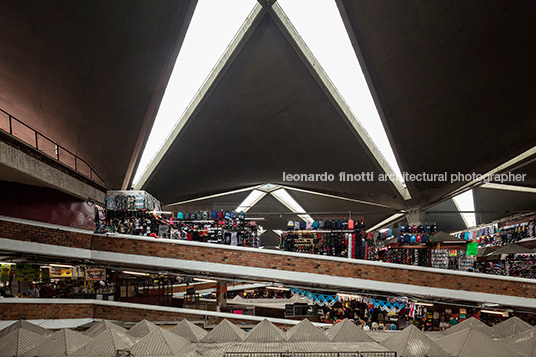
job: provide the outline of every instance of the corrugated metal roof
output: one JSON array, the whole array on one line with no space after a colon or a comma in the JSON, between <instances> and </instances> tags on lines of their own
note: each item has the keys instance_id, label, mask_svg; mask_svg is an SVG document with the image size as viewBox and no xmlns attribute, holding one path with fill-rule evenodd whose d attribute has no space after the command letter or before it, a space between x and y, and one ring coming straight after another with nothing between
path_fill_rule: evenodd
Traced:
<instances>
[{"instance_id":1,"label":"corrugated metal roof","mask_svg":"<svg viewBox=\"0 0 536 357\"><path fill-rule=\"evenodd\" d=\"M265 319L254 327L251 331L247 334L246 339L247 342L277 342L286 341L286 336L284 332L279 328L270 322L269 320Z\"/></svg>"},{"instance_id":2,"label":"corrugated metal roof","mask_svg":"<svg viewBox=\"0 0 536 357\"><path fill-rule=\"evenodd\" d=\"M126 329L113 322L109 320L103 320L98 322L92 326L87 330L83 333L87 335L87 336L94 337L98 335L102 332L107 329L112 329L121 332L126 333Z\"/></svg>"},{"instance_id":3,"label":"corrugated metal roof","mask_svg":"<svg viewBox=\"0 0 536 357\"><path fill-rule=\"evenodd\" d=\"M136 339L118 330L109 328L104 330L94 338L94 340L88 343L74 353L77 356L99 356L103 357L106 356L115 357L118 350L128 350L136 343Z\"/></svg>"},{"instance_id":4,"label":"corrugated metal roof","mask_svg":"<svg viewBox=\"0 0 536 357\"><path fill-rule=\"evenodd\" d=\"M494 332L494 336L498 338L505 338L511 336L530 330L532 327L531 325L517 317L514 316L492 327Z\"/></svg>"},{"instance_id":5,"label":"corrugated metal roof","mask_svg":"<svg viewBox=\"0 0 536 357\"><path fill-rule=\"evenodd\" d=\"M321 331L311 323L308 319L304 319L299 323L291 328L287 332L287 337L288 341L296 342L305 341L329 341L329 338Z\"/></svg>"},{"instance_id":6,"label":"corrugated metal roof","mask_svg":"<svg viewBox=\"0 0 536 357\"><path fill-rule=\"evenodd\" d=\"M490 337L494 335L493 329L479 320L473 317L465 320L458 324L454 325L442 332L445 335L449 335L461 331L465 329L472 329L476 330L485 335Z\"/></svg>"},{"instance_id":7,"label":"corrugated metal roof","mask_svg":"<svg viewBox=\"0 0 536 357\"><path fill-rule=\"evenodd\" d=\"M189 321L183 318L175 327L173 327L170 331L192 342L197 342L207 335L207 331L201 328Z\"/></svg>"},{"instance_id":8,"label":"corrugated metal roof","mask_svg":"<svg viewBox=\"0 0 536 357\"><path fill-rule=\"evenodd\" d=\"M400 333L402 331L398 330L367 330L369 331L364 331L367 336L371 337L377 342L381 342L391 337L396 334Z\"/></svg>"},{"instance_id":9,"label":"corrugated metal roof","mask_svg":"<svg viewBox=\"0 0 536 357\"><path fill-rule=\"evenodd\" d=\"M250 342L229 344L219 344L218 348L220 351L231 352L353 352L364 351L371 352L388 351L388 349L381 345L375 342L323 342L311 341L309 342L279 342L257 343ZM198 346L198 352L204 356L206 352L206 347L202 346Z\"/></svg>"},{"instance_id":10,"label":"corrugated metal roof","mask_svg":"<svg viewBox=\"0 0 536 357\"><path fill-rule=\"evenodd\" d=\"M344 320L334 325L325 332L329 339L334 342L376 342L373 338L365 334L365 332L348 319L344 319Z\"/></svg>"},{"instance_id":11,"label":"corrugated metal roof","mask_svg":"<svg viewBox=\"0 0 536 357\"><path fill-rule=\"evenodd\" d=\"M134 356L174 356L185 351L190 345L190 341L169 331L156 327L158 328L154 329L131 348L131 351Z\"/></svg>"},{"instance_id":12,"label":"corrugated metal roof","mask_svg":"<svg viewBox=\"0 0 536 357\"><path fill-rule=\"evenodd\" d=\"M6 334L0 338L0 356L21 356L25 353L30 350L43 341L45 337L25 329L20 328L10 332Z\"/></svg>"},{"instance_id":13,"label":"corrugated metal roof","mask_svg":"<svg viewBox=\"0 0 536 357\"><path fill-rule=\"evenodd\" d=\"M413 325L408 325L402 332L391 337L381 343L388 349L392 351L396 351L398 357L420 357L424 356L433 357L449 357L449 354L417 328Z\"/></svg>"},{"instance_id":14,"label":"corrugated metal roof","mask_svg":"<svg viewBox=\"0 0 536 357\"><path fill-rule=\"evenodd\" d=\"M25 320L18 320L18 321L1 330L0 333L0 338L7 334L20 328L24 329L43 336L48 335L52 333L51 331L37 325L31 323Z\"/></svg>"},{"instance_id":15,"label":"corrugated metal roof","mask_svg":"<svg viewBox=\"0 0 536 357\"><path fill-rule=\"evenodd\" d=\"M211 331L202 339L202 342L209 342L213 343L224 342L240 342L245 340L246 334L245 332L234 324L230 322L226 319L224 319Z\"/></svg>"},{"instance_id":16,"label":"corrugated metal roof","mask_svg":"<svg viewBox=\"0 0 536 357\"><path fill-rule=\"evenodd\" d=\"M464 329L464 330L454 333L436 341L437 344L452 356L469 357L490 357L494 356L501 357L505 356L512 357L519 357L520 355L506 347L500 342L496 341L475 329Z\"/></svg>"},{"instance_id":17,"label":"corrugated metal roof","mask_svg":"<svg viewBox=\"0 0 536 357\"><path fill-rule=\"evenodd\" d=\"M158 326L153 323L149 321L144 319L139 322L133 326L133 327L128 330L127 334L134 337L139 338L143 337L147 335L152 331L158 328Z\"/></svg>"},{"instance_id":18,"label":"corrugated metal roof","mask_svg":"<svg viewBox=\"0 0 536 357\"><path fill-rule=\"evenodd\" d=\"M93 338L78 332L67 329L62 329L47 337L33 349L26 353L27 356L53 357L58 356L71 356L82 347L93 340Z\"/></svg>"},{"instance_id":19,"label":"corrugated metal roof","mask_svg":"<svg viewBox=\"0 0 536 357\"><path fill-rule=\"evenodd\" d=\"M509 348L513 350L523 356L530 357L536 357L536 328L531 328L531 329L513 336L507 338L503 340L503 343Z\"/></svg>"}]
</instances>

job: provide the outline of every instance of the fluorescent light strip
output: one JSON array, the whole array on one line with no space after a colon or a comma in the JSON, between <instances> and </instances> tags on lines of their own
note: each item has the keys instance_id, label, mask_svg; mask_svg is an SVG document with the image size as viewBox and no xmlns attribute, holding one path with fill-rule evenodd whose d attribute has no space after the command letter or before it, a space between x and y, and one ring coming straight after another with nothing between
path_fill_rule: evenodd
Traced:
<instances>
[{"instance_id":1,"label":"fluorescent light strip","mask_svg":"<svg viewBox=\"0 0 536 357\"><path fill-rule=\"evenodd\" d=\"M491 314L504 315L504 312L491 310L481 310L481 313L487 313Z\"/></svg>"},{"instance_id":2,"label":"fluorescent light strip","mask_svg":"<svg viewBox=\"0 0 536 357\"><path fill-rule=\"evenodd\" d=\"M474 205L473 190L469 190L465 192L454 197L453 200L459 212L460 211L473 211L473 213L468 213L460 212L460 216L461 215L465 223L467 228L476 226L476 216L474 212L475 208Z\"/></svg>"},{"instance_id":3,"label":"fluorescent light strip","mask_svg":"<svg viewBox=\"0 0 536 357\"><path fill-rule=\"evenodd\" d=\"M54 264L49 264L49 266L54 267L72 268L75 266L70 265Z\"/></svg>"},{"instance_id":4,"label":"fluorescent light strip","mask_svg":"<svg viewBox=\"0 0 536 357\"><path fill-rule=\"evenodd\" d=\"M345 103L354 114L348 119L355 120L364 130L358 134L372 142L373 149L377 150L401 183L404 184L403 176L399 167L367 82L343 22L335 1L287 0L279 0L274 6L275 10L280 5L315 58L321 66ZM321 22L322 26L318 26Z\"/></svg>"},{"instance_id":5,"label":"fluorescent light strip","mask_svg":"<svg viewBox=\"0 0 536 357\"><path fill-rule=\"evenodd\" d=\"M491 183L487 183L483 185L482 184L481 188L494 189L500 190L513 191L529 193L536 193L536 188L524 187L520 186L501 184Z\"/></svg>"},{"instance_id":6,"label":"fluorescent light strip","mask_svg":"<svg viewBox=\"0 0 536 357\"><path fill-rule=\"evenodd\" d=\"M405 213L396 213L390 217L374 226L367 230L367 232L371 232L377 230L375 229L381 228L389 224L391 224L395 221L401 217L405 215Z\"/></svg>"},{"instance_id":7,"label":"fluorescent light strip","mask_svg":"<svg viewBox=\"0 0 536 357\"><path fill-rule=\"evenodd\" d=\"M215 280L206 279L198 278L193 278L193 280L201 282L216 283L218 282Z\"/></svg>"},{"instance_id":8,"label":"fluorescent light strip","mask_svg":"<svg viewBox=\"0 0 536 357\"><path fill-rule=\"evenodd\" d=\"M361 296L359 295L348 294L338 293L337 295L341 297L348 298L361 298Z\"/></svg>"},{"instance_id":9,"label":"fluorescent light strip","mask_svg":"<svg viewBox=\"0 0 536 357\"><path fill-rule=\"evenodd\" d=\"M131 271L123 271L121 272L127 274L131 275L146 276L148 275L148 273L144 273Z\"/></svg>"},{"instance_id":10,"label":"fluorescent light strip","mask_svg":"<svg viewBox=\"0 0 536 357\"><path fill-rule=\"evenodd\" d=\"M425 306L431 307L435 305L432 303L417 302L413 303L416 305Z\"/></svg>"},{"instance_id":11,"label":"fluorescent light strip","mask_svg":"<svg viewBox=\"0 0 536 357\"><path fill-rule=\"evenodd\" d=\"M276 290L283 291L288 291L291 289L283 287L267 286L266 289Z\"/></svg>"},{"instance_id":12,"label":"fluorescent light strip","mask_svg":"<svg viewBox=\"0 0 536 357\"><path fill-rule=\"evenodd\" d=\"M254 187L251 187L220 193L201 197L193 199L178 202L165 205L168 206L173 206L186 204L190 203L195 202L211 199L220 197L233 194L249 191L257 188L257 186L252 186Z\"/></svg>"},{"instance_id":13,"label":"fluorescent light strip","mask_svg":"<svg viewBox=\"0 0 536 357\"><path fill-rule=\"evenodd\" d=\"M274 233L280 236L282 234L282 230L272 230Z\"/></svg>"},{"instance_id":14,"label":"fluorescent light strip","mask_svg":"<svg viewBox=\"0 0 536 357\"><path fill-rule=\"evenodd\" d=\"M237 213L241 211L246 212L261 200L267 193L254 189L246 198L236 209Z\"/></svg>"},{"instance_id":15,"label":"fluorescent light strip","mask_svg":"<svg viewBox=\"0 0 536 357\"><path fill-rule=\"evenodd\" d=\"M166 144L176 125L195 100L197 95L206 84L208 79L223 61L221 59L238 32L257 2L253 0L214 1L210 0L200 0L197 4L188 29L161 102L154 123L139 164L133 181L136 188L140 184L143 176L151 174L146 172L157 157L159 152Z\"/></svg>"}]
</instances>

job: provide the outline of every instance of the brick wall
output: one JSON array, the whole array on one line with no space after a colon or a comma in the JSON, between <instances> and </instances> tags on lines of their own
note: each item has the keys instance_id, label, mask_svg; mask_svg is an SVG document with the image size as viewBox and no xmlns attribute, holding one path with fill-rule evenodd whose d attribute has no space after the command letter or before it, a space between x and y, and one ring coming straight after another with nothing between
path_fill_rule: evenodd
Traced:
<instances>
[{"instance_id":1,"label":"brick wall","mask_svg":"<svg viewBox=\"0 0 536 357\"><path fill-rule=\"evenodd\" d=\"M367 279L387 282L488 293L532 298L536 298L536 284L490 278L473 277L469 275L458 275L428 271L405 269L395 264L390 267L362 264L323 259L313 256L298 257L259 251L254 252L243 249L233 250L208 246L195 246L176 244L169 242L138 240L134 239L68 232L47 228L35 227L23 224L0 221L0 238L5 238L96 250L101 251L199 261L292 271L322 274L344 277Z\"/></svg>"},{"instance_id":2,"label":"brick wall","mask_svg":"<svg viewBox=\"0 0 536 357\"><path fill-rule=\"evenodd\" d=\"M64 303L59 304L53 303L38 303L26 302L24 303L0 303L0 320L33 319L55 319L86 318L107 319L128 322L138 322L144 319L163 322L165 321L176 322L182 319L187 319L191 321L195 321L204 320L207 326L217 324L225 318L218 316L205 316L202 314L192 314L177 312L152 310L150 306L145 309L116 306L111 305ZM236 324L256 324L256 321L241 319L236 314L237 318L226 318L230 321ZM293 325L280 323L276 324L281 327L285 326L288 327Z\"/></svg>"}]
</instances>

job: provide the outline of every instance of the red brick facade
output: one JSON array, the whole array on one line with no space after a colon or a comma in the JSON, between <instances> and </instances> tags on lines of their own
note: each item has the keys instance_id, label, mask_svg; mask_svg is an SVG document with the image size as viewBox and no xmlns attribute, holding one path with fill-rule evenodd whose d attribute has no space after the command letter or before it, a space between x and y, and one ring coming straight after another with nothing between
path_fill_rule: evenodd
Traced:
<instances>
[{"instance_id":1,"label":"red brick facade","mask_svg":"<svg viewBox=\"0 0 536 357\"><path fill-rule=\"evenodd\" d=\"M204 320L206 325L214 325L222 321L224 317L199 314L190 314L178 312L152 310L148 305L147 309L126 307L110 305L89 304L47 303L38 303L26 302L24 303L4 303L0 304L0 320L35 319L65 319L84 318L107 319L128 322L136 322L146 319L150 321L170 322L185 319L192 321ZM236 314L237 318L227 317L231 322L237 324L256 324L258 321L242 319ZM292 326L278 323L277 326Z\"/></svg>"},{"instance_id":2,"label":"red brick facade","mask_svg":"<svg viewBox=\"0 0 536 357\"><path fill-rule=\"evenodd\" d=\"M71 232L48 228L36 227L24 224L0 221L0 238L5 238L102 251L198 261L225 264L229 264L271 269L322 274L344 277L367 279L387 282L488 293L532 298L536 298L536 283L507 280L492 277L488 278L466 275L457 275L449 273L406 269L394 264L390 267L362 264L357 261L342 262L338 260L329 260L318 258L313 255L300 257L272 253L260 250L255 252L243 249L228 249L209 246L195 246L158 241L151 241Z\"/></svg>"}]
</instances>

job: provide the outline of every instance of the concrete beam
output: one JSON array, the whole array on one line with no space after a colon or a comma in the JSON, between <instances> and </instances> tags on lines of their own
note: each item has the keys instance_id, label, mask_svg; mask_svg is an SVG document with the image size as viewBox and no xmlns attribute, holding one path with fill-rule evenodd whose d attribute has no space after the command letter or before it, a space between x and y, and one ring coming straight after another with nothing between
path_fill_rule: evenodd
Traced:
<instances>
[{"instance_id":1,"label":"concrete beam","mask_svg":"<svg viewBox=\"0 0 536 357\"><path fill-rule=\"evenodd\" d=\"M100 203L105 203L106 192L80 180L56 168L51 166L24 152L0 140L0 165L13 172L15 176L20 177L22 181L34 181L39 184L53 188L84 200L91 200Z\"/></svg>"}]
</instances>

